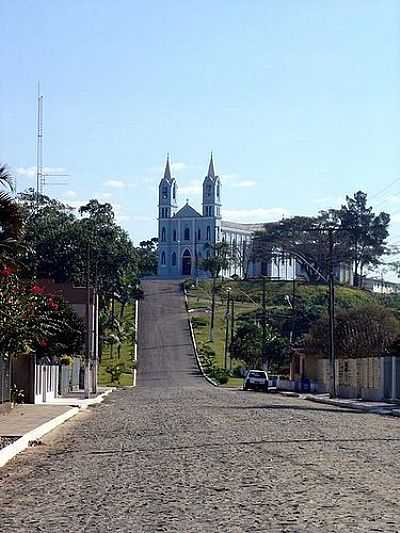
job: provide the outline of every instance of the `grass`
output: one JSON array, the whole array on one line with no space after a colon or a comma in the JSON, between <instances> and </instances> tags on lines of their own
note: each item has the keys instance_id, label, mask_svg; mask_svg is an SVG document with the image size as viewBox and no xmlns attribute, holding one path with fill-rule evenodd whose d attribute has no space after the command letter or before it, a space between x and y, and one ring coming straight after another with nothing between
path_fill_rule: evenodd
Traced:
<instances>
[{"instance_id":1,"label":"grass","mask_svg":"<svg viewBox=\"0 0 400 533\"><path fill-rule=\"evenodd\" d=\"M110 386L119 387L130 386L133 384L132 361L132 336L131 336L122 344L119 358L118 359L116 346L114 346L113 357L111 357L111 346L109 345L104 346L102 355L102 359L99 368L99 384L105 386ZM121 374L119 382L111 382L111 375L106 371L107 367L116 365L119 364L126 368L128 371ZM135 304L129 304L126 308L123 322L128 321L134 324ZM116 316L119 316L120 305L117 302L116 307Z\"/></svg>"},{"instance_id":2,"label":"grass","mask_svg":"<svg viewBox=\"0 0 400 533\"><path fill-rule=\"evenodd\" d=\"M226 306L226 293L220 291L216 297L215 316L214 320L213 341L209 342L209 326L210 314L203 311L192 311L191 317L201 317L206 319L204 324L200 324L193 328L197 345L206 345L213 349L216 355L215 360L217 366L224 369L224 363L226 324L225 320ZM200 281L199 286L191 289L188 294L188 303L189 309L197 309L203 307L211 308L211 282L207 281ZM235 301L235 317L254 311L258 307L250 301ZM238 378L230 377L226 387L238 387L242 385L242 379ZM231 363L232 368L244 364L239 360L233 359ZM232 288L234 293L233 286L239 282L230 282L225 285ZM230 343L231 327L229 321L229 341ZM228 355L228 366L230 365L229 354ZM236 291L238 295L240 291Z\"/></svg>"}]
</instances>

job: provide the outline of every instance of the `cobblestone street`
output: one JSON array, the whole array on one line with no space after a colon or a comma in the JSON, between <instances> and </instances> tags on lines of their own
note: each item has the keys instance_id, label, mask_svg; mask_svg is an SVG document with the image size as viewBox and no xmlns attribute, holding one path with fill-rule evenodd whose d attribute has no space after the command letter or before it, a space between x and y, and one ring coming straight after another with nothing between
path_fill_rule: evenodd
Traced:
<instances>
[{"instance_id":1,"label":"cobblestone street","mask_svg":"<svg viewBox=\"0 0 400 533\"><path fill-rule=\"evenodd\" d=\"M140 366L137 388L115 392L102 404L92 408L65 424L44 440L44 445L29 450L0 470L0 523L2 532L79 532L253 532L257 531L288 532L304 531L383 532L399 532L400 428L398 419L355 412L277 395L216 389L206 384L196 372L182 321L182 338L178 333L169 337L161 325L185 319L180 295L166 289L165 300L155 291L153 301L148 287L141 320L147 323L152 313L151 334L144 334L139 353L144 363ZM167 379L162 379L161 353L168 353L167 341L178 346L182 365L166 371ZM145 363L146 349L153 354ZM171 312L169 297L175 302ZM149 365L156 367L153 374Z\"/></svg>"}]
</instances>

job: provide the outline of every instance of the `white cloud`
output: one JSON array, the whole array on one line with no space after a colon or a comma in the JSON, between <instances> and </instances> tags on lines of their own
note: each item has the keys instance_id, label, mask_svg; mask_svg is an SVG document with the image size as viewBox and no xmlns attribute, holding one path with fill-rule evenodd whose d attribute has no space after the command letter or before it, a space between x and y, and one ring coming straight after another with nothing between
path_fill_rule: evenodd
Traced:
<instances>
[{"instance_id":1,"label":"white cloud","mask_svg":"<svg viewBox=\"0 0 400 533\"><path fill-rule=\"evenodd\" d=\"M24 177L32 177L36 176L37 171L36 167L32 166L33 167L19 167L15 169L15 172L17 176ZM66 169L62 167L44 167L43 169L43 173L47 175L65 173Z\"/></svg>"},{"instance_id":2,"label":"white cloud","mask_svg":"<svg viewBox=\"0 0 400 533\"><path fill-rule=\"evenodd\" d=\"M126 188L128 185L126 182L126 181L118 179L109 179L104 182L104 184L105 186L118 189Z\"/></svg>"},{"instance_id":3,"label":"white cloud","mask_svg":"<svg viewBox=\"0 0 400 533\"><path fill-rule=\"evenodd\" d=\"M92 196L100 201L110 200L112 197L112 193L110 192L97 192Z\"/></svg>"},{"instance_id":4,"label":"white cloud","mask_svg":"<svg viewBox=\"0 0 400 533\"><path fill-rule=\"evenodd\" d=\"M231 182L235 181L239 179L239 175L235 174L221 174L220 177L223 183Z\"/></svg>"},{"instance_id":5,"label":"white cloud","mask_svg":"<svg viewBox=\"0 0 400 533\"><path fill-rule=\"evenodd\" d=\"M233 184L234 187L243 188L250 188L256 186L257 182L253 180L244 180Z\"/></svg>"},{"instance_id":6,"label":"white cloud","mask_svg":"<svg viewBox=\"0 0 400 533\"><path fill-rule=\"evenodd\" d=\"M186 164L183 162L174 162L176 163L171 163L171 170L178 173L186 168Z\"/></svg>"},{"instance_id":7,"label":"white cloud","mask_svg":"<svg viewBox=\"0 0 400 533\"><path fill-rule=\"evenodd\" d=\"M222 214L224 219L234 222L245 223L263 223L280 220L284 217L290 216L288 210L284 208L256 208L252 209L222 209Z\"/></svg>"},{"instance_id":8,"label":"white cloud","mask_svg":"<svg viewBox=\"0 0 400 533\"><path fill-rule=\"evenodd\" d=\"M64 198L68 199L72 199L77 197L77 193L75 191L69 190L70 191L66 191L64 195Z\"/></svg>"},{"instance_id":9,"label":"white cloud","mask_svg":"<svg viewBox=\"0 0 400 533\"><path fill-rule=\"evenodd\" d=\"M192 194L197 195L202 194L202 180L193 180L187 185L186 185L179 187L178 185L178 194L183 195L187 195Z\"/></svg>"}]
</instances>

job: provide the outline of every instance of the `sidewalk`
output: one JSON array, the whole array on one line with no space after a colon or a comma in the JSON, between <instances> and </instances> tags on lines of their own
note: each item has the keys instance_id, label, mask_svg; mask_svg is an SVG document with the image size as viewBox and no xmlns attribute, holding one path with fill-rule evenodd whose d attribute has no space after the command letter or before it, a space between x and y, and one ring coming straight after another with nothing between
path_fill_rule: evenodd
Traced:
<instances>
[{"instance_id":1,"label":"sidewalk","mask_svg":"<svg viewBox=\"0 0 400 533\"><path fill-rule=\"evenodd\" d=\"M359 400L355 399L335 398L334 399L330 398L328 394L297 394L300 398L318 403L330 405L338 407L348 408L356 410L370 413L400 417L400 403L393 403L382 401L375 401L377 402Z\"/></svg>"},{"instance_id":2,"label":"sidewalk","mask_svg":"<svg viewBox=\"0 0 400 533\"><path fill-rule=\"evenodd\" d=\"M90 405L101 403L108 394L115 389L109 388L104 388L99 390L99 394L95 397L88 399L84 399L83 392L71 393L66 397L57 399L45 404L24 404L18 405L8 413L0 416L0 467L4 466L9 460L49 432Z\"/></svg>"}]
</instances>

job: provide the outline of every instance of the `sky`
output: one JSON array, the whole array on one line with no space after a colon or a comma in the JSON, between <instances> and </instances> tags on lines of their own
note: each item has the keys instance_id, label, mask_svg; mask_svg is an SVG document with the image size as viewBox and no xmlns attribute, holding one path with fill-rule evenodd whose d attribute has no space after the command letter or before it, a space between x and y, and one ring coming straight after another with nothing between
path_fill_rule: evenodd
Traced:
<instances>
[{"instance_id":1,"label":"sky","mask_svg":"<svg viewBox=\"0 0 400 533\"><path fill-rule=\"evenodd\" d=\"M69 174L61 180L49 177L45 192L77 207L93 197L113 203L119 223L127 229L136 244L157 234L157 191L168 151L171 157L173 173L177 180L180 206L188 199L193 207L201 209L201 184L207 170L211 149L223 186L223 217L236 222L265 222L295 215L312 215L323 209L340 206L346 197L361 189L367 193L376 211L384 210L392 214L391 241L400 243L400 9L399 0L217 0L154 0L150 2L127 0L0 0L2 39L0 47L0 161L6 162L16 174L18 191L35 184L37 80L44 98L44 166L49 174Z\"/></svg>"}]
</instances>

